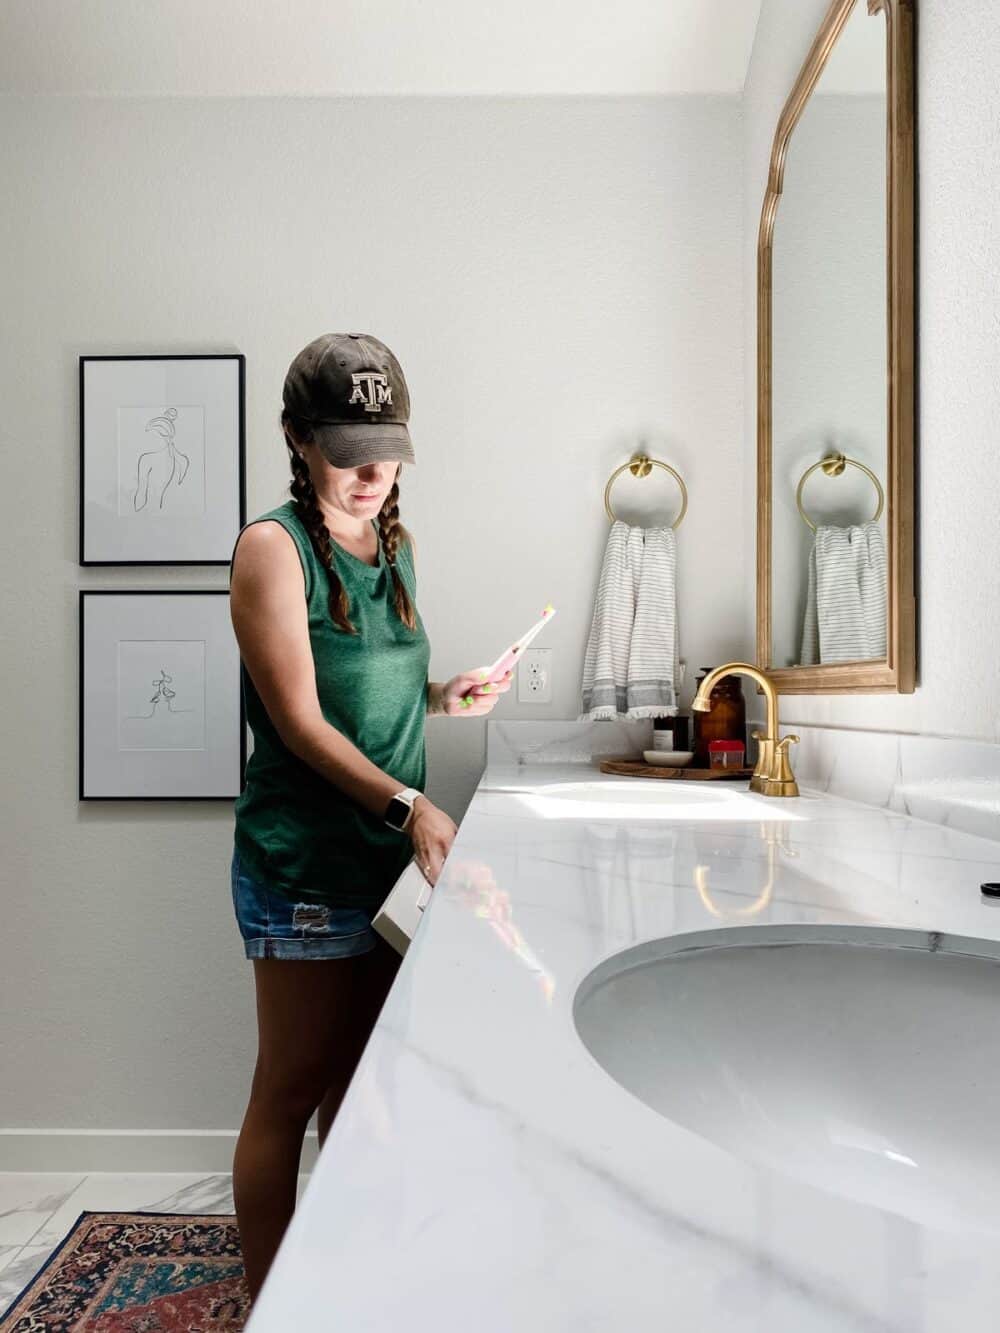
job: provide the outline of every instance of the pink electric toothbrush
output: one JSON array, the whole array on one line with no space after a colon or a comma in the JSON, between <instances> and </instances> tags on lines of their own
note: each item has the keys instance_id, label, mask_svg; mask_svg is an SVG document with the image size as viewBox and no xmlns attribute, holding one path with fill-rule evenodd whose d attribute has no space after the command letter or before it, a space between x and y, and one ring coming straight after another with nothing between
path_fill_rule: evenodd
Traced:
<instances>
[{"instance_id":1,"label":"pink electric toothbrush","mask_svg":"<svg viewBox=\"0 0 1000 1333\"><path fill-rule=\"evenodd\" d=\"M552 619L556 613L555 608L549 603L537 622L531 627L529 631L508 648L501 655L487 670L487 675L481 684L497 682L518 663L525 650L546 623Z\"/></svg>"}]
</instances>

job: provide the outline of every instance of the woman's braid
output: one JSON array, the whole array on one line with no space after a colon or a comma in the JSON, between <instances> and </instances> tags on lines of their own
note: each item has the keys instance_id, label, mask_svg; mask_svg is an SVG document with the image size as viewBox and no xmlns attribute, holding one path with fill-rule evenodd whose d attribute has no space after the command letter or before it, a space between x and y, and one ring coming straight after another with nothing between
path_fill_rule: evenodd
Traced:
<instances>
[{"instance_id":1,"label":"woman's braid","mask_svg":"<svg viewBox=\"0 0 1000 1333\"><path fill-rule=\"evenodd\" d=\"M293 447L291 458L293 477L290 488L313 546L327 571L329 582L328 608L332 619L340 628L350 633L358 633L349 618L349 598L337 573L333 561L330 535L317 501L316 494L307 465Z\"/></svg>"},{"instance_id":2,"label":"woman's braid","mask_svg":"<svg viewBox=\"0 0 1000 1333\"><path fill-rule=\"evenodd\" d=\"M394 604L401 621L412 631L416 628L415 614L407 592L398 572L396 560L400 540L399 509L398 503L399 489L397 480L393 485L379 513L378 518L381 542L394 584Z\"/></svg>"}]
</instances>

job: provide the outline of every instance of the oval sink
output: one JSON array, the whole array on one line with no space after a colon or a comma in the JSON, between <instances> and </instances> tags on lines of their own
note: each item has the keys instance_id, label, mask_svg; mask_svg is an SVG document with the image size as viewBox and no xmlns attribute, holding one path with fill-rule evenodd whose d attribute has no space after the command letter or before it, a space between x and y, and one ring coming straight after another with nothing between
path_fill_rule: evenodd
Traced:
<instances>
[{"instance_id":1,"label":"oval sink","mask_svg":"<svg viewBox=\"0 0 1000 1333\"><path fill-rule=\"evenodd\" d=\"M597 783L578 783L552 784L540 789L537 795L552 800L618 805L627 804L662 805L666 803L711 804L733 798L737 794L710 782L697 783L678 780L648 779L642 782L619 784Z\"/></svg>"},{"instance_id":2,"label":"oval sink","mask_svg":"<svg viewBox=\"0 0 1000 1333\"><path fill-rule=\"evenodd\" d=\"M575 1027L588 1050L611 1077L655 1111L735 1154L833 1192L938 1227L1000 1230L1000 1155L996 1122L1000 1083L1000 945L908 931L827 927L751 927L680 936L639 945L603 962L582 983L573 1002Z\"/></svg>"},{"instance_id":3,"label":"oval sink","mask_svg":"<svg viewBox=\"0 0 1000 1333\"><path fill-rule=\"evenodd\" d=\"M623 781L584 781L552 784L517 793L516 799L540 816L564 819L668 820L791 821L802 817L793 808L795 801L767 800L747 792L745 783L652 779Z\"/></svg>"}]
</instances>

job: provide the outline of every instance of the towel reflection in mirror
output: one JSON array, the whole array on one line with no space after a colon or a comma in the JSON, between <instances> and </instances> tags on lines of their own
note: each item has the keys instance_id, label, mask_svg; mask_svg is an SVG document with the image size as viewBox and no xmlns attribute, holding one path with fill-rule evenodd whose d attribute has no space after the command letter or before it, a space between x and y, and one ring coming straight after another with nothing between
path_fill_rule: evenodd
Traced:
<instances>
[{"instance_id":1,"label":"towel reflection in mirror","mask_svg":"<svg viewBox=\"0 0 1000 1333\"><path fill-rule=\"evenodd\" d=\"M809 556L807 590L800 658L800 665L883 659L886 655L887 602L887 564L884 537L879 522L873 520L849 526L817 526Z\"/></svg>"}]
</instances>

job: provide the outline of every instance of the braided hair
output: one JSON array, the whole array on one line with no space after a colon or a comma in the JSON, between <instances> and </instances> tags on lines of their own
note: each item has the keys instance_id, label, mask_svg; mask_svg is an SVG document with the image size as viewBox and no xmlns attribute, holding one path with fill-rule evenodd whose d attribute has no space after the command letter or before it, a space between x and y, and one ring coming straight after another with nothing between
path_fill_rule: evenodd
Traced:
<instances>
[{"instance_id":1,"label":"braided hair","mask_svg":"<svg viewBox=\"0 0 1000 1333\"><path fill-rule=\"evenodd\" d=\"M309 535L312 544L329 577L328 607L334 623L348 633L359 633L349 618L350 601L334 565L330 533L324 520L308 465L294 445L313 443L312 424L282 409L281 425L289 451L292 474L290 489L300 517ZM406 530L399 522L398 479L386 498L378 515L380 541L394 585L394 605L401 621L411 630L416 630L416 618L412 603L398 572L396 560L400 541Z\"/></svg>"}]
</instances>

